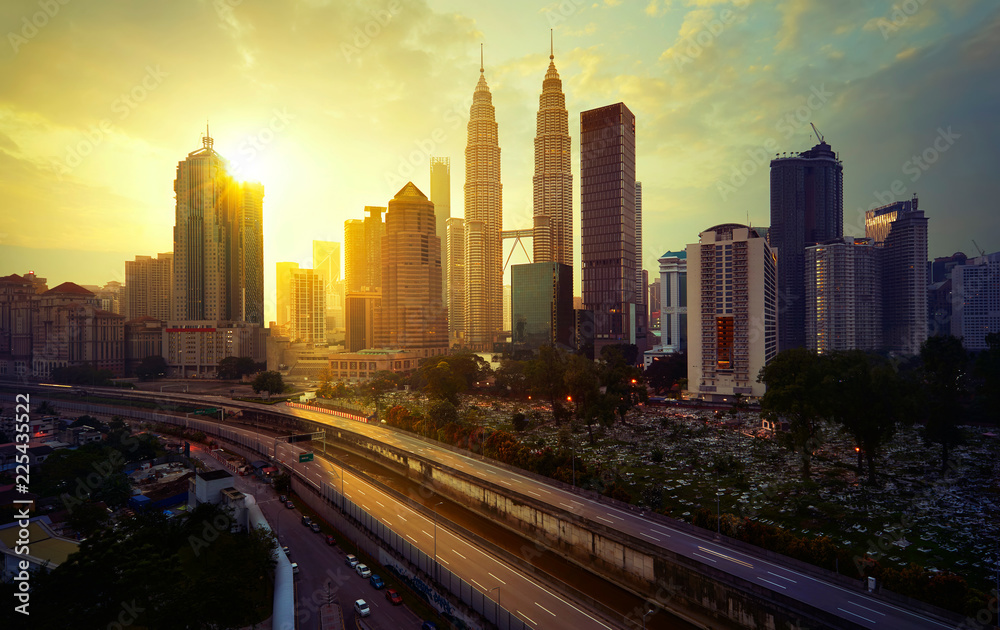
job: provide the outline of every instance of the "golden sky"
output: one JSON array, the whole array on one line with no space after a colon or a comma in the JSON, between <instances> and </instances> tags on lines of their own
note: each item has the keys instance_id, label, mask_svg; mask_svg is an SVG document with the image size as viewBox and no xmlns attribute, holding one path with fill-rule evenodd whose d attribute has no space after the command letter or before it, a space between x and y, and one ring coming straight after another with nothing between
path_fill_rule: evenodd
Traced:
<instances>
[{"instance_id":1,"label":"golden sky","mask_svg":"<svg viewBox=\"0 0 1000 630\"><path fill-rule=\"evenodd\" d=\"M88 285L123 279L124 259L172 250L173 182L177 162L198 148L208 120L217 150L239 168L239 175L265 185L265 287L267 318L274 314L274 264L280 260L310 264L312 238L342 241L344 220L362 217L364 205L384 205L408 179L429 194L429 156L452 158L452 216L462 216L466 122L478 74L480 41L485 44L486 76L498 111L505 229L530 227L535 116L548 57L549 28L555 28L555 62L563 80L572 138L576 224L579 228L579 112L623 100L637 116L637 173L644 186L644 266L656 277L658 255L697 241L699 231L724 221L769 224L768 161L777 152L806 150L816 142L808 122L814 122L845 164L845 234L864 233L857 216L871 205L917 194L930 220L930 256L973 251L972 237L988 252L1000 249L998 194L1000 7L993 1L747 0L565 0L556 3L380 0L369 2L262 0L7 0L0 5L0 193L0 275L34 270L54 285L67 280ZM510 262L526 262L518 251Z\"/></svg>"}]
</instances>

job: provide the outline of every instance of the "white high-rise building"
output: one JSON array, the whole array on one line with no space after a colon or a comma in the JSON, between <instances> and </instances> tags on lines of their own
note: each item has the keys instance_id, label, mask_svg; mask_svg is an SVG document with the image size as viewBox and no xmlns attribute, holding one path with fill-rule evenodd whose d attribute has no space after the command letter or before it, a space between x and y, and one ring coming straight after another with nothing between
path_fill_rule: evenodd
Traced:
<instances>
[{"instance_id":1,"label":"white high-rise building","mask_svg":"<svg viewBox=\"0 0 1000 630\"><path fill-rule=\"evenodd\" d=\"M721 224L700 233L700 243L687 245L688 293L688 389L690 394L711 401L730 401L737 394L758 397L764 394L764 385L757 382L758 373L777 353L777 308L776 259L765 240L752 228L737 224Z\"/></svg>"},{"instance_id":2,"label":"white high-rise building","mask_svg":"<svg viewBox=\"0 0 1000 630\"><path fill-rule=\"evenodd\" d=\"M1000 251L968 260L964 266L955 266L952 272L952 298L953 310L951 322L951 334L962 339L964 348L971 351L987 350L986 336L991 333L1000 333Z\"/></svg>"},{"instance_id":3,"label":"white high-rise building","mask_svg":"<svg viewBox=\"0 0 1000 630\"><path fill-rule=\"evenodd\" d=\"M320 342L326 339L326 289L324 276L312 269L291 269L290 274L289 299L290 307L289 335L291 340L307 342Z\"/></svg>"},{"instance_id":4,"label":"white high-rise building","mask_svg":"<svg viewBox=\"0 0 1000 630\"><path fill-rule=\"evenodd\" d=\"M136 256L134 261L125 261L125 280L123 313L128 320L143 316L150 316L165 322L172 317L171 304L173 273L173 252L158 253L155 259L149 256Z\"/></svg>"},{"instance_id":5,"label":"white high-rise building","mask_svg":"<svg viewBox=\"0 0 1000 630\"><path fill-rule=\"evenodd\" d=\"M466 278L465 265L466 257L465 253L466 239L465 220L458 217L452 217L446 221L446 248L450 262L446 270L447 278L446 292L447 296L449 343L450 347L465 345L465 330Z\"/></svg>"},{"instance_id":6,"label":"white high-rise building","mask_svg":"<svg viewBox=\"0 0 1000 630\"><path fill-rule=\"evenodd\" d=\"M858 349L868 351L879 350L882 344L882 304L880 258L881 250L868 238L843 237L829 242L805 248L805 289L806 347L821 354L838 351Z\"/></svg>"},{"instance_id":7,"label":"white high-rise building","mask_svg":"<svg viewBox=\"0 0 1000 630\"><path fill-rule=\"evenodd\" d=\"M663 352L669 353L687 351L688 302L687 297L687 251L671 252L669 251L659 258L660 282L660 345Z\"/></svg>"}]
</instances>

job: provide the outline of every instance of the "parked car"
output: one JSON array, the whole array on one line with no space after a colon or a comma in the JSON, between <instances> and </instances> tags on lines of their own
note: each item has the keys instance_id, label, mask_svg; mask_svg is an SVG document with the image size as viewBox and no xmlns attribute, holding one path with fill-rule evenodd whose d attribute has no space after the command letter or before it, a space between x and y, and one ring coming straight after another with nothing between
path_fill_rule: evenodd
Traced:
<instances>
[{"instance_id":1,"label":"parked car","mask_svg":"<svg viewBox=\"0 0 1000 630\"><path fill-rule=\"evenodd\" d=\"M437 626L435 622L431 621L424 621L421 626L421 630L437 630Z\"/></svg>"},{"instance_id":2,"label":"parked car","mask_svg":"<svg viewBox=\"0 0 1000 630\"><path fill-rule=\"evenodd\" d=\"M403 602L401 595L394 589L387 589L385 592L385 596L387 600L391 602L392 605L401 605Z\"/></svg>"},{"instance_id":3,"label":"parked car","mask_svg":"<svg viewBox=\"0 0 1000 630\"><path fill-rule=\"evenodd\" d=\"M311 526L312 522L310 517L306 516L302 516L301 523L305 526Z\"/></svg>"},{"instance_id":4,"label":"parked car","mask_svg":"<svg viewBox=\"0 0 1000 630\"><path fill-rule=\"evenodd\" d=\"M378 590L384 589L385 584L379 575L375 574L371 574L369 581L372 587Z\"/></svg>"},{"instance_id":5,"label":"parked car","mask_svg":"<svg viewBox=\"0 0 1000 630\"><path fill-rule=\"evenodd\" d=\"M288 509L294 509L295 506L294 506L293 502L289 501L286 501L285 503L285 507Z\"/></svg>"},{"instance_id":6,"label":"parked car","mask_svg":"<svg viewBox=\"0 0 1000 630\"><path fill-rule=\"evenodd\" d=\"M355 566L355 570L360 577L365 578L369 578L372 574L370 569L366 566L368 565L362 563Z\"/></svg>"},{"instance_id":7,"label":"parked car","mask_svg":"<svg viewBox=\"0 0 1000 630\"><path fill-rule=\"evenodd\" d=\"M319 533L321 530L321 528L319 524L315 522L312 522L310 526L313 532Z\"/></svg>"},{"instance_id":8,"label":"parked car","mask_svg":"<svg viewBox=\"0 0 1000 630\"><path fill-rule=\"evenodd\" d=\"M331 546L335 546L336 544L336 539L331 535L326 535L325 540L327 545Z\"/></svg>"},{"instance_id":9,"label":"parked car","mask_svg":"<svg viewBox=\"0 0 1000 630\"><path fill-rule=\"evenodd\" d=\"M288 500L286 495L282 494L279 497L279 501L283 503L287 502Z\"/></svg>"},{"instance_id":10,"label":"parked car","mask_svg":"<svg viewBox=\"0 0 1000 630\"><path fill-rule=\"evenodd\" d=\"M352 568L356 567L359 563L359 561L355 555L351 554L347 554L345 562L348 566Z\"/></svg>"},{"instance_id":11,"label":"parked car","mask_svg":"<svg viewBox=\"0 0 1000 630\"><path fill-rule=\"evenodd\" d=\"M283 553L287 556L290 554L290 550L288 546L281 546L281 549Z\"/></svg>"},{"instance_id":12,"label":"parked car","mask_svg":"<svg viewBox=\"0 0 1000 630\"><path fill-rule=\"evenodd\" d=\"M297 563L293 562L291 564L292 573L295 574L299 573L299 567Z\"/></svg>"},{"instance_id":13,"label":"parked car","mask_svg":"<svg viewBox=\"0 0 1000 630\"><path fill-rule=\"evenodd\" d=\"M355 611L358 615L362 617L366 617L370 615L370 609L368 603L363 599L359 599L355 601L354 606Z\"/></svg>"}]
</instances>

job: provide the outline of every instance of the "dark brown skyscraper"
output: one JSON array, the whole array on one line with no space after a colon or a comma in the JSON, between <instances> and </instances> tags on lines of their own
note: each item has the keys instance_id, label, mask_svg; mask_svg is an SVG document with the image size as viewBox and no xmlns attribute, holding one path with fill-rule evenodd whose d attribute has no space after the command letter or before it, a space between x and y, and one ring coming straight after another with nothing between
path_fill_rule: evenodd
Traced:
<instances>
[{"instance_id":1,"label":"dark brown skyscraper","mask_svg":"<svg viewBox=\"0 0 1000 630\"><path fill-rule=\"evenodd\" d=\"M623 103L581 112L581 238L583 308L594 311L594 332L595 353L599 353L602 346L621 343L635 343L634 329L636 297L635 212L635 117Z\"/></svg>"}]
</instances>

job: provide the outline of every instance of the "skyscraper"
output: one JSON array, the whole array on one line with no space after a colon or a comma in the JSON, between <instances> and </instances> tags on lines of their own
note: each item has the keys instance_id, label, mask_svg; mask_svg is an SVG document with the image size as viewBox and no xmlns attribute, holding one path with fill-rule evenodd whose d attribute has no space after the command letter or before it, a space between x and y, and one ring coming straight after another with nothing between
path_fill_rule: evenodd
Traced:
<instances>
[{"instance_id":1,"label":"skyscraper","mask_svg":"<svg viewBox=\"0 0 1000 630\"><path fill-rule=\"evenodd\" d=\"M466 295L465 244L466 238L465 221L461 218L455 217L447 219L447 235L446 246L450 263L446 271L447 281L447 295L449 342L449 346L464 345L465 339L465 313Z\"/></svg>"},{"instance_id":2,"label":"skyscraper","mask_svg":"<svg viewBox=\"0 0 1000 630\"><path fill-rule=\"evenodd\" d=\"M866 236L875 240L876 246L882 249L881 261L883 337L883 344L886 349L908 355L917 355L927 336L927 244L928 240L927 219L918 207L918 201L915 196L912 200L896 202L866 212Z\"/></svg>"},{"instance_id":3,"label":"skyscraper","mask_svg":"<svg viewBox=\"0 0 1000 630\"><path fill-rule=\"evenodd\" d=\"M366 206L364 211L368 214L364 219L364 231L366 262L366 280L361 289L370 291L377 290L382 286L382 247L383 237L387 230L382 216L386 211L386 207Z\"/></svg>"},{"instance_id":4,"label":"skyscraper","mask_svg":"<svg viewBox=\"0 0 1000 630\"><path fill-rule=\"evenodd\" d=\"M236 182L227 172L227 162L213 148L213 140L206 131L202 148L189 154L184 161L178 163L174 185L176 199L174 237L174 263L172 289L173 320L235 320L263 324L263 242L262 209L264 190L260 183Z\"/></svg>"},{"instance_id":5,"label":"skyscraper","mask_svg":"<svg viewBox=\"0 0 1000 630\"><path fill-rule=\"evenodd\" d=\"M879 251L871 239L850 237L844 238L805 248L806 347L819 353L858 349L868 351L879 350L882 344L882 287Z\"/></svg>"},{"instance_id":6,"label":"skyscraper","mask_svg":"<svg viewBox=\"0 0 1000 630\"><path fill-rule=\"evenodd\" d=\"M660 284L660 347L666 352L686 352L688 348L688 290L687 251L683 250L676 252L667 251L659 258Z\"/></svg>"},{"instance_id":7,"label":"skyscraper","mask_svg":"<svg viewBox=\"0 0 1000 630\"><path fill-rule=\"evenodd\" d=\"M575 350L576 343L574 338L575 314L572 305L572 270L569 266L554 262L534 263L511 266L511 322L512 344L515 352L537 352L542 345L552 345L567 351Z\"/></svg>"},{"instance_id":8,"label":"skyscraper","mask_svg":"<svg viewBox=\"0 0 1000 630\"><path fill-rule=\"evenodd\" d=\"M465 323L467 344L475 349L490 350L502 327L502 278L503 274L501 233L502 221L502 189L500 175L500 151L495 111L481 61L480 77L474 92L469 121L466 152L465 215L467 233L466 252L467 295Z\"/></svg>"},{"instance_id":9,"label":"skyscraper","mask_svg":"<svg viewBox=\"0 0 1000 630\"><path fill-rule=\"evenodd\" d=\"M647 286L643 278L642 239L642 183L636 180L635 185L635 256L636 288L636 304L646 306L647 300L643 287Z\"/></svg>"},{"instance_id":10,"label":"skyscraper","mask_svg":"<svg viewBox=\"0 0 1000 630\"><path fill-rule=\"evenodd\" d=\"M688 391L709 401L729 401L737 394L761 396L765 386L757 381L758 372L777 354L776 315L776 269L774 255L756 230L740 224L721 224L700 233L700 242L686 247L689 296L688 307Z\"/></svg>"},{"instance_id":11,"label":"skyscraper","mask_svg":"<svg viewBox=\"0 0 1000 630\"><path fill-rule=\"evenodd\" d=\"M777 254L778 276L779 351L806 346L805 323L804 251L807 246L843 237L843 166L829 145L822 140L811 149L793 156L776 158L770 162L770 226L767 237L770 247Z\"/></svg>"},{"instance_id":12,"label":"skyscraper","mask_svg":"<svg viewBox=\"0 0 1000 630\"><path fill-rule=\"evenodd\" d=\"M450 158L444 157L430 157L430 198L435 208L435 215L436 233L442 245L442 287L447 287L448 266L450 258L448 249L445 245L447 241L447 227L446 223L450 217ZM444 299L447 306L448 303L448 294L445 290Z\"/></svg>"},{"instance_id":13,"label":"skyscraper","mask_svg":"<svg viewBox=\"0 0 1000 630\"><path fill-rule=\"evenodd\" d=\"M953 284L953 314L950 324L950 334L962 339L963 346L969 351L981 351L989 349L986 339L987 334L1000 332L1000 253L993 253L970 259L963 265L955 266L951 273Z\"/></svg>"},{"instance_id":14,"label":"skyscraper","mask_svg":"<svg viewBox=\"0 0 1000 630\"><path fill-rule=\"evenodd\" d=\"M382 244L385 227L381 217L387 208L376 206L365 206L367 216L362 220L349 220L345 222L345 321L347 350L352 351L375 347L377 314L382 304L381 286L382 282Z\"/></svg>"},{"instance_id":15,"label":"skyscraper","mask_svg":"<svg viewBox=\"0 0 1000 630\"><path fill-rule=\"evenodd\" d=\"M344 234L345 264L345 293L360 292L367 281L367 260L365 236L365 225L363 220L357 219L350 219L345 221Z\"/></svg>"},{"instance_id":16,"label":"skyscraper","mask_svg":"<svg viewBox=\"0 0 1000 630\"><path fill-rule=\"evenodd\" d=\"M543 82L536 122L536 136L534 142L533 210L537 234L533 241L534 262L558 262L573 267L573 222L571 156L571 140L568 130L568 116L561 80L554 64L554 51L550 49L550 63ZM539 217L545 217L548 221L540 221Z\"/></svg>"},{"instance_id":17,"label":"skyscraper","mask_svg":"<svg viewBox=\"0 0 1000 630\"><path fill-rule=\"evenodd\" d=\"M581 253L583 272L582 283L584 308L594 312L594 347L597 356L605 345L635 342L636 284L635 229L635 117L622 102L581 113Z\"/></svg>"},{"instance_id":18,"label":"skyscraper","mask_svg":"<svg viewBox=\"0 0 1000 630\"><path fill-rule=\"evenodd\" d=\"M172 318L171 304L173 273L173 252L159 253L155 259L149 256L136 256L134 261L125 261L125 280L123 313L128 320L148 315L164 322Z\"/></svg>"},{"instance_id":19,"label":"skyscraper","mask_svg":"<svg viewBox=\"0 0 1000 630\"><path fill-rule=\"evenodd\" d=\"M423 351L423 356L433 356L446 353L448 347L447 316L442 301L440 241L436 235L436 224L433 204L411 181L389 202L382 248L382 298L381 309L376 317L376 344L380 347Z\"/></svg>"},{"instance_id":20,"label":"skyscraper","mask_svg":"<svg viewBox=\"0 0 1000 630\"><path fill-rule=\"evenodd\" d=\"M326 337L325 323L326 319L326 290L323 276L312 269L293 269L291 272L289 292L291 317L289 326L291 339L306 342L315 342L324 341Z\"/></svg>"},{"instance_id":21,"label":"skyscraper","mask_svg":"<svg viewBox=\"0 0 1000 630\"><path fill-rule=\"evenodd\" d=\"M291 279L293 270L299 269L299 264L294 262L278 262L276 265L276 323L279 327L286 328L289 324L291 320Z\"/></svg>"},{"instance_id":22,"label":"skyscraper","mask_svg":"<svg viewBox=\"0 0 1000 630\"><path fill-rule=\"evenodd\" d=\"M313 240L313 268L322 279L324 288L326 313L325 314L327 332L339 326L343 326L344 306L343 284L340 280L341 273L340 250L340 242L335 242Z\"/></svg>"}]
</instances>

